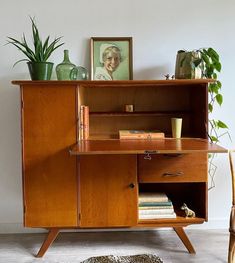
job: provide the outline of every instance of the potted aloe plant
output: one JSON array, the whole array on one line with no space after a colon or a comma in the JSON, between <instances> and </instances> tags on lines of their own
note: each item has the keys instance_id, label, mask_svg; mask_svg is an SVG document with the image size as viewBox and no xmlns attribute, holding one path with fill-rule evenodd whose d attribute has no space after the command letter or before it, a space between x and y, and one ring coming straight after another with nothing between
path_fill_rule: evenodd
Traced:
<instances>
[{"instance_id":1,"label":"potted aloe plant","mask_svg":"<svg viewBox=\"0 0 235 263\"><path fill-rule=\"evenodd\" d=\"M11 37L8 37L8 44L11 44L18 48L27 58L17 61L14 65L18 63L23 61L27 61L28 66L30 74L32 80L50 80L52 72L53 67L53 63L47 61L50 56L56 49L65 43L58 44L62 37L55 38L50 44L49 41L50 37L49 35L43 43L38 29L34 19L30 17L32 25L33 43L33 48L30 48L24 34L23 35L21 41Z\"/></svg>"}]
</instances>

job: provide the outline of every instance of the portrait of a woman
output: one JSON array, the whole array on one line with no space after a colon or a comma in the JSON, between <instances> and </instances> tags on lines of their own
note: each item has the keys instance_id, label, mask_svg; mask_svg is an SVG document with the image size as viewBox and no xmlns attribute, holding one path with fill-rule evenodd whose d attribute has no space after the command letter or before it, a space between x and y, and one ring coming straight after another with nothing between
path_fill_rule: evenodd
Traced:
<instances>
[{"instance_id":1,"label":"portrait of a woman","mask_svg":"<svg viewBox=\"0 0 235 263\"><path fill-rule=\"evenodd\" d=\"M132 79L132 45L131 38L91 38L91 54L92 62L91 60L92 70L91 68L92 74L92 80L127 80Z\"/></svg>"},{"instance_id":2,"label":"portrait of a woman","mask_svg":"<svg viewBox=\"0 0 235 263\"><path fill-rule=\"evenodd\" d=\"M113 74L118 67L121 61L121 52L119 48L116 45L112 44L102 44L100 47L100 64L104 66L100 67L96 67L95 71L94 80L113 80Z\"/></svg>"}]
</instances>

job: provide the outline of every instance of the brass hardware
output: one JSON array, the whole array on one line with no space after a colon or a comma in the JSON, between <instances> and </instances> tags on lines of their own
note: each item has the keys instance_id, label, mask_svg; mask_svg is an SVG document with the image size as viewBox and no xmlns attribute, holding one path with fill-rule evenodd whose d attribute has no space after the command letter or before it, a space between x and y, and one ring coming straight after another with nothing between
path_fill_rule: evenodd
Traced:
<instances>
[{"instance_id":1,"label":"brass hardware","mask_svg":"<svg viewBox=\"0 0 235 263\"><path fill-rule=\"evenodd\" d=\"M150 155L151 154L146 154L144 157L145 160L151 160L152 159Z\"/></svg>"},{"instance_id":2,"label":"brass hardware","mask_svg":"<svg viewBox=\"0 0 235 263\"><path fill-rule=\"evenodd\" d=\"M134 183L130 183L129 186L129 187L133 189L135 186L135 184Z\"/></svg>"},{"instance_id":3,"label":"brass hardware","mask_svg":"<svg viewBox=\"0 0 235 263\"><path fill-rule=\"evenodd\" d=\"M184 155L180 153L174 153L172 154L164 154L164 156L170 158L181 157Z\"/></svg>"},{"instance_id":4,"label":"brass hardware","mask_svg":"<svg viewBox=\"0 0 235 263\"><path fill-rule=\"evenodd\" d=\"M155 154L159 151L155 150L145 150L144 153L147 154Z\"/></svg>"},{"instance_id":5,"label":"brass hardware","mask_svg":"<svg viewBox=\"0 0 235 263\"><path fill-rule=\"evenodd\" d=\"M180 171L178 172L173 173L171 172L167 172L163 173L163 175L161 176L166 177L173 177L180 176L184 174L184 173Z\"/></svg>"},{"instance_id":6,"label":"brass hardware","mask_svg":"<svg viewBox=\"0 0 235 263\"><path fill-rule=\"evenodd\" d=\"M152 158L150 154L155 154L158 152L155 150L145 150L144 152L145 154L144 159L147 160L151 160Z\"/></svg>"}]
</instances>

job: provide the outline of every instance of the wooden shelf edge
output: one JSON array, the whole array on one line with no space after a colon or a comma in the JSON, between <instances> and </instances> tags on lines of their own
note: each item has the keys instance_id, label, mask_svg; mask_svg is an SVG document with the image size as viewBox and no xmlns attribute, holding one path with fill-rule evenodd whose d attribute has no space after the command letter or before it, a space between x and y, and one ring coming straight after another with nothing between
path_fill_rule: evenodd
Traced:
<instances>
[{"instance_id":1,"label":"wooden shelf edge","mask_svg":"<svg viewBox=\"0 0 235 263\"><path fill-rule=\"evenodd\" d=\"M133 228L154 227L154 228L161 227L183 227L194 224L201 224L205 222L207 220L204 218L197 218L199 217L193 218L189 218L181 217L177 216L177 218L165 219L164 218L152 220L139 220L136 225L126 226L120 225L116 225L107 227L103 226L102 227L96 226L91 226L93 227L87 226L78 226L80 225L74 226L40 226L40 228L49 229L53 229L58 228L62 230L65 229L102 229L123 228ZM26 226L30 228L35 228L35 225L34 227L30 226Z\"/></svg>"},{"instance_id":2,"label":"wooden shelf edge","mask_svg":"<svg viewBox=\"0 0 235 263\"><path fill-rule=\"evenodd\" d=\"M188 153L198 153L202 152L209 153L226 153L227 149L212 143L205 139L193 138L184 138L178 139L168 138L170 139L164 138L165 139L146 140L148 139L138 140L119 140L115 139L111 140L84 140L80 141L70 149L70 155L108 154L155 154Z\"/></svg>"},{"instance_id":3,"label":"wooden shelf edge","mask_svg":"<svg viewBox=\"0 0 235 263\"><path fill-rule=\"evenodd\" d=\"M175 225L184 225L197 224L201 224L205 222L205 218L201 218L197 217L193 218L189 218L177 216L176 218L169 218L151 219L139 220L138 222L138 226L142 226L140 227L146 226L150 226L155 225L153 226L159 225L163 226L168 225L170 226Z\"/></svg>"},{"instance_id":4,"label":"wooden shelf edge","mask_svg":"<svg viewBox=\"0 0 235 263\"><path fill-rule=\"evenodd\" d=\"M119 111L121 112L90 112L90 116L93 117L114 117L125 117L135 116L157 116L180 115L184 115L189 114L192 112L190 111L151 111L139 111L129 112L125 112Z\"/></svg>"},{"instance_id":5,"label":"wooden shelf edge","mask_svg":"<svg viewBox=\"0 0 235 263\"><path fill-rule=\"evenodd\" d=\"M122 80L106 81L88 80L80 81L82 80L74 81L60 81L56 80L44 81L20 80L13 80L11 83L14 85L42 85L40 84L49 85L60 85L65 86L72 85L86 87L95 87L93 86L100 87L115 87L130 86L128 87L135 86L141 86L145 87L153 85L170 85L191 85L196 84L194 85L206 84L214 82L214 80L212 79L176 79L174 80Z\"/></svg>"}]
</instances>

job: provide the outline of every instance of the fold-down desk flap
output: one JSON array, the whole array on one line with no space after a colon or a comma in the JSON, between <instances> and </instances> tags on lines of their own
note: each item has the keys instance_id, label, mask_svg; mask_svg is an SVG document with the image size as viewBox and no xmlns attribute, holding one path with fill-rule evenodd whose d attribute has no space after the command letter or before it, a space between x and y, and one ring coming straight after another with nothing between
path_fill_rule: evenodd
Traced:
<instances>
[{"instance_id":1,"label":"fold-down desk flap","mask_svg":"<svg viewBox=\"0 0 235 263\"><path fill-rule=\"evenodd\" d=\"M216 153L220 153L227 152L226 149L215 144L210 143L208 140L195 138L183 138L179 139L165 138L167 139L145 140L85 140L81 141L73 147L70 151L70 155L106 154L152 154L187 153L201 152Z\"/></svg>"}]
</instances>

